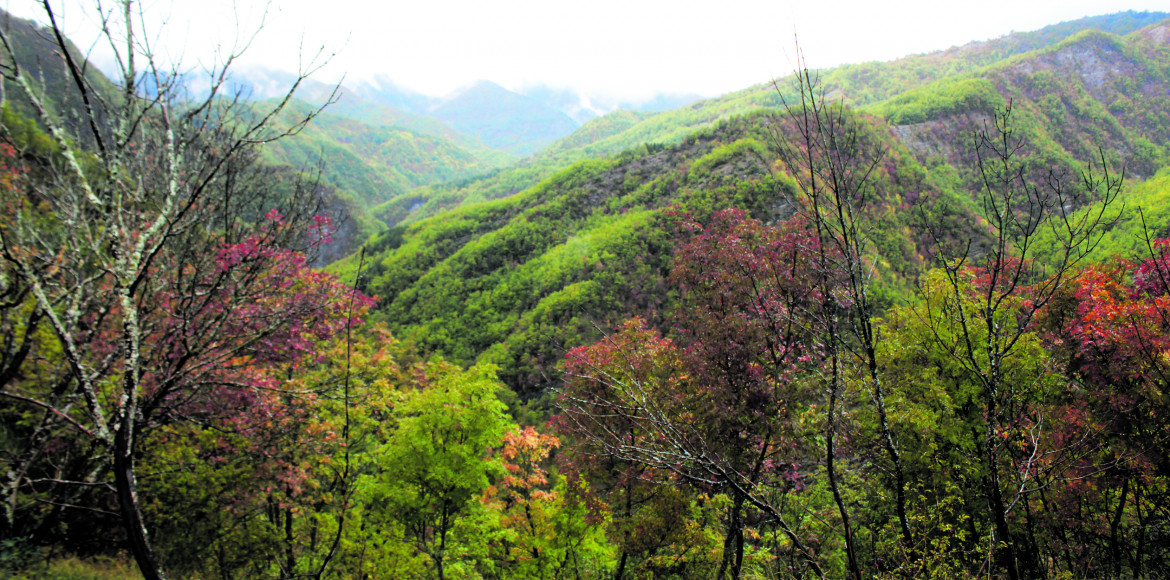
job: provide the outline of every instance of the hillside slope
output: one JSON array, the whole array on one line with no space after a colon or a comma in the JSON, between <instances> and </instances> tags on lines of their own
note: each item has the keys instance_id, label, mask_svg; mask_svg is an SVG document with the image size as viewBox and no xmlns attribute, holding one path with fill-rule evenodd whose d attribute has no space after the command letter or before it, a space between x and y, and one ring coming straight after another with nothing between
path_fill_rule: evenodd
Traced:
<instances>
[{"instance_id":1,"label":"hillside slope","mask_svg":"<svg viewBox=\"0 0 1170 580\"><path fill-rule=\"evenodd\" d=\"M63 60L50 33L35 22L15 17L0 8L0 24L8 36L18 64L50 114L70 120L77 116L71 115L58 115L61 111L84 110L85 104L73 89L74 80L68 76L65 67L60 64ZM12 81L4 79L2 90L3 101L25 118L40 121L35 111L20 88ZM95 67L88 67L84 76L97 93L105 95L113 94L119 89ZM70 54L76 63L84 62L83 53L66 38ZM87 126L69 126L69 130L85 139L93 136Z\"/></svg>"},{"instance_id":2,"label":"hillside slope","mask_svg":"<svg viewBox=\"0 0 1170 580\"><path fill-rule=\"evenodd\" d=\"M900 137L923 159L940 155L939 162L958 163L963 154L958 133L982 122L987 109L1011 104L1034 146L1068 164L1088 162L1104 152L1113 165L1124 165L1136 176L1149 176L1168 162L1170 134L1170 22L1162 22L1122 37L1101 31L1085 31L1054 45L972 73L955 76L900 94L887 101L863 109L887 119Z\"/></svg>"}]
</instances>

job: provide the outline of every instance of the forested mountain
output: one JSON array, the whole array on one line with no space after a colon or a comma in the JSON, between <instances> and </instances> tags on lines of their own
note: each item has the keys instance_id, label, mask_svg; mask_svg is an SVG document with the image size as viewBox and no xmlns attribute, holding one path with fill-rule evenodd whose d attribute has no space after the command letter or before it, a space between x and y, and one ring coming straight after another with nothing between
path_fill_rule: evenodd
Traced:
<instances>
[{"instance_id":1,"label":"forested mountain","mask_svg":"<svg viewBox=\"0 0 1170 580\"><path fill-rule=\"evenodd\" d=\"M386 107L352 102L348 105L320 113L293 138L276 141L264 150L265 157L271 164L320 171L320 182L337 201L329 206L343 216L333 242L323 248L326 263L352 251L373 233L384 229L385 223L369 214L370 207L421 186L448 181L464 179L489 172L513 159L508 154L490 149L437 123L428 124L425 118L400 113ZM293 101L277 122L293 123L295 118L309 114L316 107L302 101ZM258 107L272 106L271 101L259 101Z\"/></svg>"},{"instance_id":2,"label":"forested mountain","mask_svg":"<svg viewBox=\"0 0 1170 580\"><path fill-rule=\"evenodd\" d=\"M1170 576L1170 81L1170 14L1128 13L1086 19L901 60L810 71L667 112L618 110L577 124L561 110L573 100L552 90L525 97L484 82L448 100L431 100L376 78L322 112L333 88L314 84L302 99L239 100L211 96L154 78L124 89L67 61L52 90L26 83L40 61L22 54L72 49L54 33L28 38L28 25L0 27L0 67L7 98L0 128L0 576L52 578L81 574L150 578L786 578L1162 578ZM321 271L310 267L312 254L362 247ZM251 93L263 97L279 76L256 76ZM111 16L111 39L140 24ZM49 110L15 104L40 97L56 99ZM346 230L321 210L350 214Z\"/></svg>"},{"instance_id":3,"label":"forested mountain","mask_svg":"<svg viewBox=\"0 0 1170 580\"><path fill-rule=\"evenodd\" d=\"M427 210L418 199L428 196L419 189L433 184L470 182L474 177L503 169L521 156L544 147L555 138L573 131L577 125L552 105L568 106L514 93L492 83L480 82L445 99L431 98L403 88L382 77L338 87L310 80L298 91L299 101L284 113L289 120L306 113L333 97L334 101L293 139L281 140L265 150L271 162L302 168L321 166L323 183L339 199L332 206L353 223L338 231L339 241L329 246L326 259L335 259L381 228L383 222L392 225L407 215ZM294 79L287 73L256 68L246 69L230 87L251 98L267 97ZM557 147L565 151L589 144L581 139L597 139L596 128L612 133L628 125L621 120L645 117L649 114L620 110L611 117L593 123ZM375 213L368 209L391 200Z\"/></svg>"},{"instance_id":4,"label":"forested mountain","mask_svg":"<svg viewBox=\"0 0 1170 580\"><path fill-rule=\"evenodd\" d=\"M527 162L480 179L412 191L373 212L393 224L430 209L434 217L405 223L379 235L367 246L366 292L383 297L376 316L400 336L465 363L489 361L500 365L509 384L524 392L536 392L557 381L555 367L565 349L597 335L593 328L633 314L654 318L668 303L664 280L674 236L666 208L681 208L703 217L725 207L743 207L765 222L785 218L787 181L775 172L775 109L723 116L753 106L779 103L777 90L757 87L743 93L646 118L625 111L600 117ZM1122 36L1065 24L1051 29L1071 36L1045 32L1003 39L929 58L948 63L969 52L1004 56L988 66L952 65L965 71L948 77L938 69L889 99L856 108L866 141L883 160L874 178L878 197L867 230L880 256L884 290L896 295L901 278L919 273L928 240L913 234L920 211L943 211L956 240L973 235L978 188L969 138L1010 102L1015 132L1027 140L1031 164L1074 172L1103 159L1114 172L1123 167L1132 181L1148 177L1169 163L1170 53L1163 22ZM867 87L849 68L821 73L825 94L869 94L884 87ZM526 184L571 160L621 149L622 154L569 166L531 188ZM894 72L921 68L923 56L883 65ZM1150 15L1124 14L1114 24L1123 29L1150 21ZM352 275L352 260L335 268ZM1024 53L1042 39L1052 44ZM443 203L464 207L442 212Z\"/></svg>"},{"instance_id":5,"label":"forested mountain","mask_svg":"<svg viewBox=\"0 0 1170 580\"><path fill-rule=\"evenodd\" d=\"M550 406L557 431L576 443L568 462L604 489L622 537L617 576L629 565L674 577L765 576L778 568L773 555L789 551L795 575L913 577L948 566L945 576L973 574L975 553L1008 578L1039 577L1056 568L1085 578L1105 572L1157 577L1166 571L1160 528L1165 506L1164 402L1111 384L1097 365L1116 355L1126 368L1139 358L1113 331L1154 344L1167 334L1164 324L1147 336L1139 319L1107 314L1112 300L1149 300L1161 290L1140 290L1163 266L1170 165L1170 23L1164 14L1122 14L885 64L845 67L746 91L651 117L621 112L601 117L526 162L483 178L414 191L374 210L395 225L366 244L361 289L382 299L370 316L410 344L466 364L497 364L501 379L530 404L510 406L515 416L543 417ZM687 526L702 521L707 492L725 498L721 561L686 555L703 541L665 523L664 513L690 509ZM1093 503L1116 507L1110 530L1072 523L1073 483L1094 477ZM693 490L695 501L669 504L656 476ZM1126 434L1126 448L1085 443L1092 428ZM631 535L640 526L663 526L659 544L643 545ZM785 498L811 505L832 522L822 529ZM1130 494L1134 469L1146 474L1145 503ZM1151 413L1150 418L1122 426L1122 407ZM982 551L970 539L1001 538L1001 550ZM828 558L824 538L809 530L838 529ZM1096 408L1093 421L1067 416L1074 408ZM333 271L357 277L352 258ZM748 540L745 529L775 534ZM1125 250L1135 263L1105 252ZM784 449L809 443L806 454Z\"/></svg>"},{"instance_id":6,"label":"forested mountain","mask_svg":"<svg viewBox=\"0 0 1170 580\"><path fill-rule=\"evenodd\" d=\"M476 82L444 97L433 97L421 94L404 87L384 75L377 75L366 79L348 81L336 86L313 80L305 81L298 93L301 99L318 105L331 96L339 97L329 110L371 125L390 125L451 140L466 148L494 151L502 159L533 153L592 119L610 112L658 112L681 107L701 99L697 95L659 94L639 100L620 99L613 97L592 97L576 90L534 86L514 92L487 81ZM232 86L255 100L273 97L294 78L290 73L257 67L248 67L237 73Z\"/></svg>"}]
</instances>

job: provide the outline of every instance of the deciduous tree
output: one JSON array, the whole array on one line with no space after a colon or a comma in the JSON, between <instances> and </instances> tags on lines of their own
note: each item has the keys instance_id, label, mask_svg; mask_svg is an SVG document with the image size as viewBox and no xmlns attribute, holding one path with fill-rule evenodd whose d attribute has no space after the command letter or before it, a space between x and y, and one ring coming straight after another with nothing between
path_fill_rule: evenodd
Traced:
<instances>
[{"instance_id":1,"label":"deciduous tree","mask_svg":"<svg viewBox=\"0 0 1170 580\"><path fill-rule=\"evenodd\" d=\"M382 472L370 479L368 488L371 505L381 505L379 516L401 524L418 552L428 556L439 579L445 578L455 540L451 532L478 502L481 495L493 481L504 476L503 464L492 453L515 428L496 395L500 386L491 367L475 367L465 372L446 363L434 363L419 370L418 389L404 394L402 402L393 410L395 429L378 452Z\"/></svg>"}]
</instances>

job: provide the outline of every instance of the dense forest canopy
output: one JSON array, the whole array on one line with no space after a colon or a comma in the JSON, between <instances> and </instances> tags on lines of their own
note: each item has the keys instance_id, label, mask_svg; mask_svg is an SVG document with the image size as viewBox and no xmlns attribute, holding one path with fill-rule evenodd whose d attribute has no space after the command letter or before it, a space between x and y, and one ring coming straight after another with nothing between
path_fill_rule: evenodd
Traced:
<instances>
[{"instance_id":1,"label":"dense forest canopy","mask_svg":"<svg viewBox=\"0 0 1170 580\"><path fill-rule=\"evenodd\" d=\"M896 61L814 70L668 112L611 112L548 144L565 127L542 127L540 146L508 132L527 104L486 85L463 100L494 102L477 118L455 101L406 114L373 97L335 104L332 90L301 99L311 68L290 79L287 93L253 101L231 90L225 68L209 70L212 91L195 93L140 42L122 55L119 79L98 74L58 28L7 17L0 30L4 100L0 126L0 256L0 572L15 578L1103 578L1161 578L1170 575L1170 224L1170 21L1167 14L1121 12ZM109 16L110 38L148 38L128 0ZM542 109L546 125L567 122Z\"/></svg>"}]
</instances>

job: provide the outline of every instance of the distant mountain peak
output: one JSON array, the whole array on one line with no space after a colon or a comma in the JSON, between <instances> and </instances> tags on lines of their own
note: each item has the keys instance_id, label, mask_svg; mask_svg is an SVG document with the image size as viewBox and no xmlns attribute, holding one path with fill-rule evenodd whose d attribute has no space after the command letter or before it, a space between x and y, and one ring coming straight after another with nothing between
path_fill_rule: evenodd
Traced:
<instances>
[{"instance_id":1,"label":"distant mountain peak","mask_svg":"<svg viewBox=\"0 0 1170 580\"><path fill-rule=\"evenodd\" d=\"M449 101L450 100L457 99L467 94L473 94L477 93L497 95L512 95L523 96L508 89L492 81L484 79L480 79L462 86L458 88L443 99Z\"/></svg>"},{"instance_id":2,"label":"distant mountain peak","mask_svg":"<svg viewBox=\"0 0 1170 580\"><path fill-rule=\"evenodd\" d=\"M491 147L521 155L530 154L575 130L578 125L576 121L558 109L524 95L513 92L491 81L480 80L444 99L430 110L429 114L458 130L475 136Z\"/></svg>"}]
</instances>

